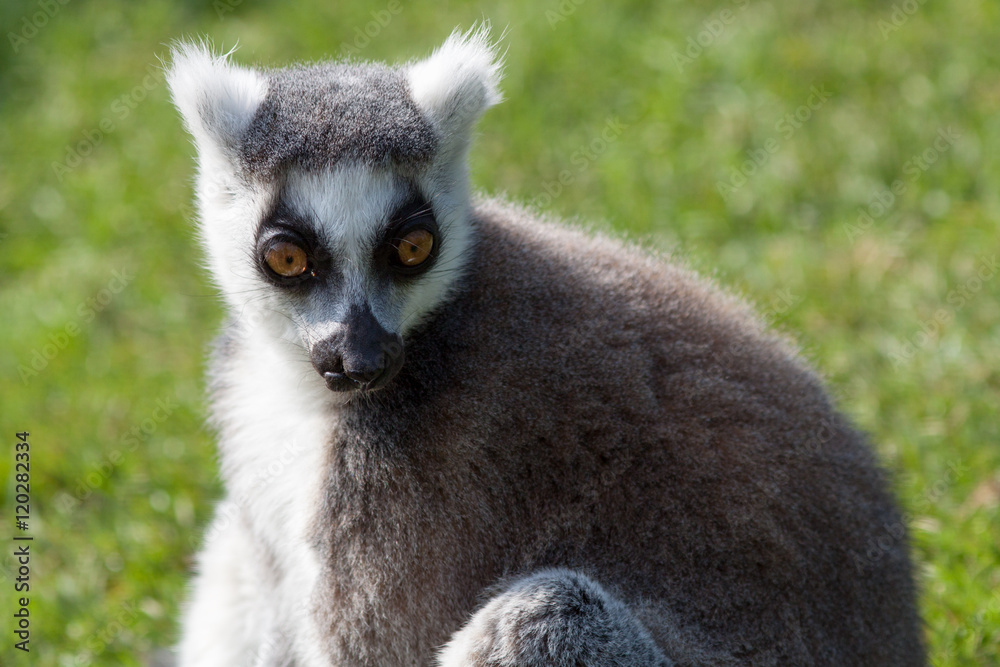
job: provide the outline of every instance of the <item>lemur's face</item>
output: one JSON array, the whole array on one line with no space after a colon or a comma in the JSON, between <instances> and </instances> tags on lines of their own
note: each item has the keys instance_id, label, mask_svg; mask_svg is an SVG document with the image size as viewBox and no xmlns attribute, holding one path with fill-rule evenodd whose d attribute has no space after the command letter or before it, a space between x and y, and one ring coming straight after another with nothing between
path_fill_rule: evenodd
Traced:
<instances>
[{"instance_id":1,"label":"lemur's face","mask_svg":"<svg viewBox=\"0 0 1000 667\"><path fill-rule=\"evenodd\" d=\"M404 361L404 336L441 301L454 279L469 243L469 229L464 209L457 209L446 193L439 192L431 178L410 179L388 170L361 165L346 166L326 172L295 171L286 175L275 204L256 227L252 243L252 279L256 284L251 293L281 318L292 340L302 344L315 368L332 391L378 389L391 380Z\"/></svg>"},{"instance_id":2,"label":"lemur's face","mask_svg":"<svg viewBox=\"0 0 1000 667\"><path fill-rule=\"evenodd\" d=\"M465 157L472 126L484 109L497 101L498 66L483 33L453 37L429 59L401 68L328 64L265 72L240 68L198 46L182 46L175 49L169 80L174 99L197 143L200 169L198 192L202 236L209 253L210 269L232 312L252 334L265 336L311 362L322 382L333 391L371 391L389 384L404 362L406 335L442 303L460 275L471 239Z\"/></svg>"}]
</instances>

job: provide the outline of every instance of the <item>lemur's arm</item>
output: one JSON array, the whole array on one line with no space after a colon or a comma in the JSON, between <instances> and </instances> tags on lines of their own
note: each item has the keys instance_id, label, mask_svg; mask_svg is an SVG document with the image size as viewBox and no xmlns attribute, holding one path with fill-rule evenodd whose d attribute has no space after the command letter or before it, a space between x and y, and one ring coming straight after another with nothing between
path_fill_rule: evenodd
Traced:
<instances>
[{"instance_id":1,"label":"lemur's arm","mask_svg":"<svg viewBox=\"0 0 1000 667\"><path fill-rule=\"evenodd\" d=\"M489 667L495 665L517 665L525 667L574 667L581 665L600 667L670 667L673 663L665 658L646 630L627 607L592 580L578 572L562 569L542 571L516 581L502 593L491 600L453 637L439 656L440 667Z\"/></svg>"}]
</instances>

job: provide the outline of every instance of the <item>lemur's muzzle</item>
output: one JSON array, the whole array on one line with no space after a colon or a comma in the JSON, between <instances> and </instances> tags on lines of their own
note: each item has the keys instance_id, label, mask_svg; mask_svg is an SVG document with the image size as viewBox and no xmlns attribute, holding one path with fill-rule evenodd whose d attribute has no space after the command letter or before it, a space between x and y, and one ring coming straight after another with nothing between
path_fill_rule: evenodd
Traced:
<instances>
[{"instance_id":1,"label":"lemur's muzzle","mask_svg":"<svg viewBox=\"0 0 1000 667\"><path fill-rule=\"evenodd\" d=\"M369 306L351 305L337 333L314 344L310 351L310 361L332 391L373 390L385 386L396 374L402 366L404 355L403 345L401 336L386 331L376 319Z\"/></svg>"}]
</instances>

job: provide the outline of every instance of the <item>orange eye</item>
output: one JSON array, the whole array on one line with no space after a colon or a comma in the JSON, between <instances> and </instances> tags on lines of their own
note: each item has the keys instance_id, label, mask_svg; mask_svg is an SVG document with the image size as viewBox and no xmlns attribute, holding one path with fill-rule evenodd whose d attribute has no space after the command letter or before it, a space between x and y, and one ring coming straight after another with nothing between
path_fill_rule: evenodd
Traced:
<instances>
[{"instance_id":1,"label":"orange eye","mask_svg":"<svg viewBox=\"0 0 1000 667\"><path fill-rule=\"evenodd\" d=\"M308 256L302 248L292 243L285 241L279 241L271 246L266 252L265 259L269 267L278 275L285 278L292 278L300 276L305 273L308 268Z\"/></svg>"},{"instance_id":2,"label":"orange eye","mask_svg":"<svg viewBox=\"0 0 1000 667\"><path fill-rule=\"evenodd\" d=\"M397 248L398 258L404 267L413 267L422 264L430 256L434 243L434 237L431 232L425 229L417 229L408 233L400 239Z\"/></svg>"}]
</instances>

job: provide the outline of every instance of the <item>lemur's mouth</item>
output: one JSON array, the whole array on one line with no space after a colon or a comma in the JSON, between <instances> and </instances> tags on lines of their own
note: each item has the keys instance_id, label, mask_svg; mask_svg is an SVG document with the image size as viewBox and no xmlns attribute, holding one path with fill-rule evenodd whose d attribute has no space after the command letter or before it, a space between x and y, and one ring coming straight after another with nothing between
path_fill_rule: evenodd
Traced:
<instances>
[{"instance_id":1,"label":"lemur's mouth","mask_svg":"<svg viewBox=\"0 0 1000 667\"><path fill-rule=\"evenodd\" d=\"M365 392L378 390L388 384L396 375L402 366L404 358L404 345L400 335L384 330L368 306L351 306L336 333L313 344L310 350L311 362L330 390L338 392L357 391Z\"/></svg>"},{"instance_id":2,"label":"lemur's mouth","mask_svg":"<svg viewBox=\"0 0 1000 667\"><path fill-rule=\"evenodd\" d=\"M340 392L354 391L365 392L378 390L390 382L396 374L398 368L394 369L386 368L378 375L366 381L351 376L344 372L324 372L323 377L327 386L331 391Z\"/></svg>"}]
</instances>

